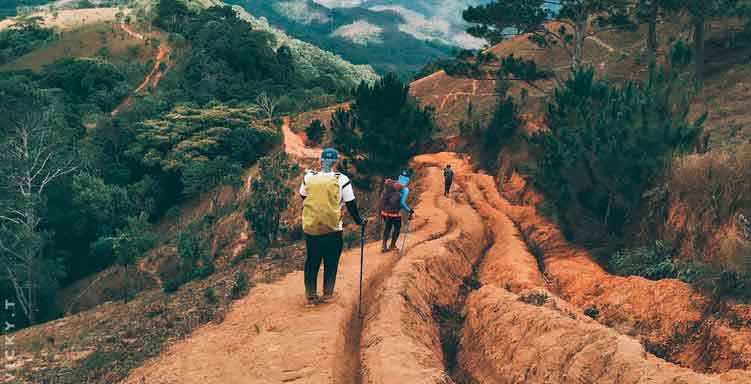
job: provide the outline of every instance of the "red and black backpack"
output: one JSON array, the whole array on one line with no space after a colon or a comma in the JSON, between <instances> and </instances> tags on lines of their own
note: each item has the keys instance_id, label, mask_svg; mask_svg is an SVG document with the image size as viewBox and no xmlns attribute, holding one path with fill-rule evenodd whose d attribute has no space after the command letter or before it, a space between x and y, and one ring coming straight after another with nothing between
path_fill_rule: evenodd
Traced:
<instances>
[{"instance_id":1,"label":"red and black backpack","mask_svg":"<svg viewBox=\"0 0 751 384\"><path fill-rule=\"evenodd\" d=\"M388 213L398 214L400 211L401 190L405 187L397 181L392 179L387 179L384 183L384 191L381 198L381 205L383 212Z\"/></svg>"}]
</instances>

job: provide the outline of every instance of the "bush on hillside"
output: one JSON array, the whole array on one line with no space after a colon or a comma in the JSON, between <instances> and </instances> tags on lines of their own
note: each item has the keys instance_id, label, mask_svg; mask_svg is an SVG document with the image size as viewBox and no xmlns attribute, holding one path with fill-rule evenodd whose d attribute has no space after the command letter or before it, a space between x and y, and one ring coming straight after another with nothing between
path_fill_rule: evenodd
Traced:
<instances>
[{"instance_id":1,"label":"bush on hillside","mask_svg":"<svg viewBox=\"0 0 751 384\"><path fill-rule=\"evenodd\" d=\"M740 213L751 214L751 143L718 150L715 150L703 155L691 155L676 160L673 165L665 187L673 195L673 199L695 209L686 210L687 219L692 222L701 222L706 218L711 218L718 223L726 223Z\"/></svg>"},{"instance_id":2,"label":"bush on hillside","mask_svg":"<svg viewBox=\"0 0 751 384\"><path fill-rule=\"evenodd\" d=\"M623 236L625 228L632 224L642 202L643 194L653 186L673 156L690 150L703 129L703 117L693 122L687 121L689 91L677 68L653 68L647 82L642 85L629 83L620 89L594 78L593 70L578 70L557 92L546 113L549 130L537 134L533 139L539 154L539 167L536 181L565 214L563 218L564 224L572 230L575 241L599 240L608 235ZM583 214L597 224L591 227L576 226Z\"/></svg>"},{"instance_id":3,"label":"bush on hillside","mask_svg":"<svg viewBox=\"0 0 751 384\"><path fill-rule=\"evenodd\" d=\"M319 144L322 140L325 129L321 121L319 120L314 120L305 130L306 136L311 142L315 144Z\"/></svg>"},{"instance_id":4,"label":"bush on hillside","mask_svg":"<svg viewBox=\"0 0 751 384\"><path fill-rule=\"evenodd\" d=\"M680 248L682 257L680 263L686 271L685 278L700 287L712 291L718 290L718 282L730 279L751 286L751 227L746 216L751 210L751 143L714 150L704 154L695 154L677 158L673 163L665 182L650 195L650 206L643 209L644 214L641 220L641 236L643 241L648 241L657 236L667 236L675 239L674 247ZM726 287L729 291L740 292L744 290ZM678 221L670 218L681 217Z\"/></svg>"},{"instance_id":5,"label":"bush on hillside","mask_svg":"<svg viewBox=\"0 0 751 384\"><path fill-rule=\"evenodd\" d=\"M673 278L677 276L677 269L672 259L674 255L674 250L663 242L657 241L653 245L635 248L617 252L610 258L609 265L610 271L616 274L624 276L633 275L641 276L651 280L657 280L667 278Z\"/></svg>"},{"instance_id":6,"label":"bush on hillside","mask_svg":"<svg viewBox=\"0 0 751 384\"><path fill-rule=\"evenodd\" d=\"M492 120L490 124L486 129L483 136L483 151L489 163L488 165L490 169L494 169L496 160L501 147L506 144L515 134L521 123L521 121L518 116L518 108L511 97L507 97L498 103Z\"/></svg>"},{"instance_id":7,"label":"bush on hillside","mask_svg":"<svg viewBox=\"0 0 751 384\"><path fill-rule=\"evenodd\" d=\"M249 222L252 229L254 238L261 248L265 250L275 242L279 234L281 222L281 216L288 206L293 190L290 186L291 182L299 172L299 164L291 164L285 152L280 152L274 155L261 159L259 166L259 174L252 182L252 196L248 201L245 212L245 219Z\"/></svg>"}]
</instances>

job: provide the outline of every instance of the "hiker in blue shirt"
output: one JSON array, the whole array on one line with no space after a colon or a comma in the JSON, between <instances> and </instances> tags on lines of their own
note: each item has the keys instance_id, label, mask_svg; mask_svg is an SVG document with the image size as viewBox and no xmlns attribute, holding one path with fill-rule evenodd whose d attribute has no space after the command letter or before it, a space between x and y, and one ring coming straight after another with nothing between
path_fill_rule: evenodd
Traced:
<instances>
[{"instance_id":1,"label":"hiker in blue shirt","mask_svg":"<svg viewBox=\"0 0 751 384\"><path fill-rule=\"evenodd\" d=\"M390 179L386 180L383 194L381 198L380 206L381 216L385 224L382 240L382 251L385 252L398 248L396 244L401 230L401 209L408 213L410 217L414 214L414 210L407 206L407 200L409 193L408 185L412 173L411 170L405 170L400 174L396 180ZM387 249L387 243L389 238L391 238L391 244Z\"/></svg>"}]
</instances>

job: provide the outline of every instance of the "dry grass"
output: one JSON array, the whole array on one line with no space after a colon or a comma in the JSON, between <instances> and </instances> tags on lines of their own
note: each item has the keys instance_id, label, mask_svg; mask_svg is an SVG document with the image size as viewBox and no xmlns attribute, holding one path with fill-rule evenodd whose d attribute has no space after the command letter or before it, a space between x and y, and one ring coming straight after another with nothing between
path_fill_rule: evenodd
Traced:
<instances>
[{"instance_id":1,"label":"dry grass","mask_svg":"<svg viewBox=\"0 0 751 384\"><path fill-rule=\"evenodd\" d=\"M108 22L115 20L115 15L121 11L117 8L93 8L91 9L67 10L62 10L55 14L51 12L42 12L29 15L29 17L42 17L44 26L54 28L59 31L66 31ZM7 19L0 22L0 31L15 24L16 19Z\"/></svg>"},{"instance_id":2,"label":"dry grass","mask_svg":"<svg viewBox=\"0 0 751 384\"><path fill-rule=\"evenodd\" d=\"M53 41L40 48L9 63L1 68L5 70L28 69L38 71L44 66L63 58L72 57L95 57L102 53L102 47L107 49L106 59L118 65L136 62L144 64L155 56L157 49L129 35L113 24L100 24L62 33ZM146 73L145 69L134 74L131 80L135 83L139 82ZM138 47L135 55L129 52L130 47Z\"/></svg>"},{"instance_id":3,"label":"dry grass","mask_svg":"<svg viewBox=\"0 0 751 384\"><path fill-rule=\"evenodd\" d=\"M691 155L677 160L674 166L667 185L669 192L683 204L692 208L688 213L693 216L688 220L701 221L709 217L723 224L739 213L751 214L751 144L744 144L710 152L703 155Z\"/></svg>"}]
</instances>

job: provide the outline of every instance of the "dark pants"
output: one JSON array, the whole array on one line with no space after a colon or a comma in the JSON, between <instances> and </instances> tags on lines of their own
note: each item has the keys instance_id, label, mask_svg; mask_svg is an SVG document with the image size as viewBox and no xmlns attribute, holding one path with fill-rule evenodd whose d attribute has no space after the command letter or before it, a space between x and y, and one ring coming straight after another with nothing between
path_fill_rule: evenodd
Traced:
<instances>
[{"instance_id":1,"label":"dark pants","mask_svg":"<svg viewBox=\"0 0 751 384\"><path fill-rule=\"evenodd\" d=\"M391 235L391 246L395 248L398 237L400 233L401 227L401 216L393 217L383 216L385 227L383 235L383 245L385 248L386 243ZM393 228L393 233L391 232Z\"/></svg>"},{"instance_id":2,"label":"dark pants","mask_svg":"<svg viewBox=\"0 0 751 384\"><path fill-rule=\"evenodd\" d=\"M317 297L317 279L321 263L323 260L324 268L324 278L323 291L324 295L331 295L334 290L338 266L343 247L343 239L342 232L340 231L324 235L314 236L306 235L306 245L307 255L304 268L304 276L306 295L310 299Z\"/></svg>"},{"instance_id":3,"label":"dark pants","mask_svg":"<svg viewBox=\"0 0 751 384\"><path fill-rule=\"evenodd\" d=\"M448 195L452 184L452 180L446 179L445 180L445 195Z\"/></svg>"}]
</instances>

